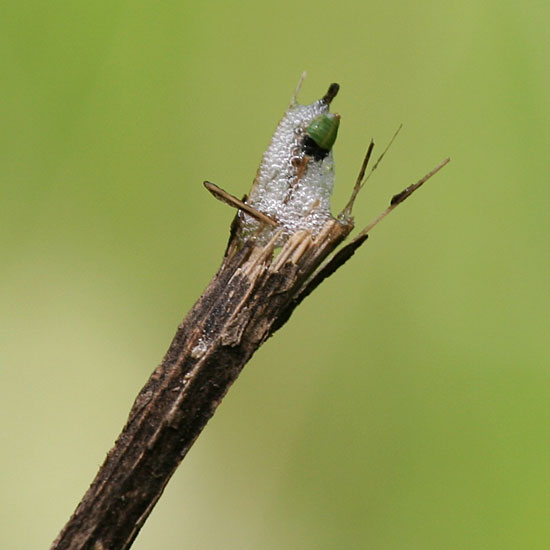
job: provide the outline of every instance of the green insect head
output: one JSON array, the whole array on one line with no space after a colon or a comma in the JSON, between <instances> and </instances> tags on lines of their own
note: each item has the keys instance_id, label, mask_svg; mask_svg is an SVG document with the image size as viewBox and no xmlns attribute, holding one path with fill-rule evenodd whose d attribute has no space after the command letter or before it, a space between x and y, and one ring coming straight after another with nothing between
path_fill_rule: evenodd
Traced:
<instances>
[{"instance_id":1,"label":"green insect head","mask_svg":"<svg viewBox=\"0 0 550 550\"><path fill-rule=\"evenodd\" d=\"M341 115L332 113L324 113L315 117L307 127L305 131L304 144L304 152L317 160L321 160L327 156L333 145L336 139Z\"/></svg>"}]
</instances>

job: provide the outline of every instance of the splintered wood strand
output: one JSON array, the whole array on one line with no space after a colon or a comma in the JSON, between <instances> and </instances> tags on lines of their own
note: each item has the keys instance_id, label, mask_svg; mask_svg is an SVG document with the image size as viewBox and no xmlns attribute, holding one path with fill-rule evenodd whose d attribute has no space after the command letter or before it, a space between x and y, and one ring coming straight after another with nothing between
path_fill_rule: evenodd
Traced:
<instances>
[{"instance_id":1,"label":"splintered wood strand","mask_svg":"<svg viewBox=\"0 0 550 550\"><path fill-rule=\"evenodd\" d=\"M245 212L259 221L267 225L274 227L278 227L277 221L265 214L250 206L224 190L222 188L211 182L205 180L204 185L209 192L217 199L234 208L236 208Z\"/></svg>"},{"instance_id":2,"label":"splintered wood strand","mask_svg":"<svg viewBox=\"0 0 550 550\"><path fill-rule=\"evenodd\" d=\"M388 151L402 128L402 123L397 129L392 137L374 164L366 177L365 176L366 169L375 143L371 140L358 177L353 189L351 197L346 206L341 213L339 217L347 217L351 216L353 206L358 195L365 185L373 173L377 168Z\"/></svg>"},{"instance_id":3,"label":"splintered wood strand","mask_svg":"<svg viewBox=\"0 0 550 550\"><path fill-rule=\"evenodd\" d=\"M352 191L352 194L347 204L338 217L347 217L351 216L354 204L359 192L362 188L362 183L365 175L366 169L370 160L374 146L374 142L375 141L371 140L365 156L359 173Z\"/></svg>"},{"instance_id":4,"label":"splintered wood strand","mask_svg":"<svg viewBox=\"0 0 550 550\"><path fill-rule=\"evenodd\" d=\"M393 210L410 196L427 181L447 164L450 162L450 158L447 158L429 172L417 182L409 186L401 192L393 196L388 207L372 222L368 225L360 232L359 236L365 235L389 214Z\"/></svg>"},{"instance_id":5,"label":"splintered wood strand","mask_svg":"<svg viewBox=\"0 0 550 550\"><path fill-rule=\"evenodd\" d=\"M356 183L354 187L354 195L356 195L360 188L364 178L365 174L374 146L374 142L375 141L371 140L364 160L361 167Z\"/></svg>"},{"instance_id":6,"label":"splintered wood strand","mask_svg":"<svg viewBox=\"0 0 550 550\"><path fill-rule=\"evenodd\" d=\"M368 180L370 176L377 168L397 137L401 130L403 125L401 123L383 151L371 169L370 173L369 174L366 178L364 184Z\"/></svg>"},{"instance_id":7,"label":"splintered wood strand","mask_svg":"<svg viewBox=\"0 0 550 550\"><path fill-rule=\"evenodd\" d=\"M417 182L411 185L401 192L393 196L390 202L390 206L395 206L402 202L406 199L415 191L420 187L429 179L448 163L450 162L450 158L447 158Z\"/></svg>"}]
</instances>

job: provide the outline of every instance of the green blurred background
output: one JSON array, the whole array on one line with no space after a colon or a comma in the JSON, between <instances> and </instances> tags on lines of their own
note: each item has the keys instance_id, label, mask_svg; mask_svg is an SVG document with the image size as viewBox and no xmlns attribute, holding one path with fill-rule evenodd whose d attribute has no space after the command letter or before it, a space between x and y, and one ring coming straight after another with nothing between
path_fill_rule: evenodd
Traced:
<instances>
[{"instance_id":1,"label":"green blurred background","mask_svg":"<svg viewBox=\"0 0 550 550\"><path fill-rule=\"evenodd\" d=\"M182 465L133 546L136 550L179 549L547 549L550 537L550 362L548 358L548 154L550 142L548 2L472 2L249 2L12 2L4 6L1 27L0 175L1 191L0 327L2 478L0 547L5 550L47 548L74 509L122 427L134 397L164 353L178 324L219 266L233 212L210 197L200 183L208 178L239 196L248 190L263 152L304 68L309 73L299 98L306 104L319 97L333 80L342 88L332 107L343 116L335 152L337 175L334 210L345 204L369 139L374 136L379 152L401 122L405 128L356 206L357 225L365 225L385 207L391 195L413 182L449 154L453 160L447 168L375 230L355 258L307 300L284 329L256 354Z\"/></svg>"}]
</instances>

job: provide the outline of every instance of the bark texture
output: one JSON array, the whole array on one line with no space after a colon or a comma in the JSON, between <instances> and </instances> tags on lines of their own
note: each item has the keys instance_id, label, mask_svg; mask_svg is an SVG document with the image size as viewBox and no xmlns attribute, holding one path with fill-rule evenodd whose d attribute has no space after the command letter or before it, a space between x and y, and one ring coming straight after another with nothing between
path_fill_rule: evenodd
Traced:
<instances>
[{"instance_id":1,"label":"bark texture","mask_svg":"<svg viewBox=\"0 0 550 550\"><path fill-rule=\"evenodd\" d=\"M273 244L277 237L265 246L256 246L253 238L243 243L239 236L239 214L236 216L224 261L211 282L179 327L167 353L137 397L124 428L90 487L67 524L52 545L51 550L121 550L129 548L163 491L170 478L249 359L264 341L287 321L296 306L324 279L346 261L366 238L351 242L322 267L323 262L345 238L353 228L352 222L330 219L316 237L305 231L294 233L275 256Z\"/></svg>"}]
</instances>

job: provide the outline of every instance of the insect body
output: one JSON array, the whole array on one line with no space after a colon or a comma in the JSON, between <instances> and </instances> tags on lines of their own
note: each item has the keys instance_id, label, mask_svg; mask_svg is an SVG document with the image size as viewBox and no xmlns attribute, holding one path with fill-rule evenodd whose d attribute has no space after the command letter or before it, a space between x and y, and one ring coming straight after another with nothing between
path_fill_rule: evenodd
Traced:
<instances>
[{"instance_id":1,"label":"insect body","mask_svg":"<svg viewBox=\"0 0 550 550\"><path fill-rule=\"evenodd\" d=\"M303 144L304 152L308 155L313 157L317 160L322 160L328 155L336 139L340 118L339 114L328 113L326 114L321 114L314 118L310 124L306 128Z\"/></svg>"}]
</instances>

